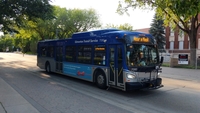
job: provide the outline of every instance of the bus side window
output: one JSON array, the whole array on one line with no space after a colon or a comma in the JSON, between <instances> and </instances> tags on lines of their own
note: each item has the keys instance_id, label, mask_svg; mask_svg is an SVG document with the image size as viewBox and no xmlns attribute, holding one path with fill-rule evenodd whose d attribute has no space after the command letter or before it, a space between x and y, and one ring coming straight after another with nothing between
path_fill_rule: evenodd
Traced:
<instances>
[{"instance_id":1,"label":"bus side window","mask_svg":"<svg viewBox=\"0 0 200 113\"><path fill-rule=\"evenodd\" d=\"M46 51L47 53L46 47L41 47L41 56L46 56Z\"/></svg>"},{"instance_id":2,"label":"bus side window","mask_svg":"<svg viewBox=\"0 0 200 113\"><path fill-rule=\"evenodd\" d=\"M76 62L76 47L74 46L66 46L65 51L66 51L65 60L69 62Z\"/></svg>"},{"instance_id":3,"label":"bus side window","mask_svg":"<svg viewBox=\"0 0 200 113\"><path fill-rule=\"evenodd\" d=\"M47 47L47 55L45 56L49 57L53 57L54 50L53 52L53 46L49 46L51 47Z\"/></svg>"},{"instance_id":4,"label":"bus side window","mask_svg":"<svg viewBox=\"0 0 200 113\"><path fill-rule=\"evenodd\" d=\"M92 62L91 56L92 50L92 46L88 46L90 45L86 46L85 45L83 46L79 46L78 49L78 62L80 63L91 64Z\"/></svg>"},{"instance_id":5,"label":"bus side window","mask_svg":"<svg viewBox=\"0 0 200 113\"><path fill-rule=\"evenodd\" d=\"M106 59L105 61L106 57L106 50L105 52L106 48L105 45L96 45L98 46L94 46L94 64L97 65L106 65Z\"/></svg>"}]
</instances>

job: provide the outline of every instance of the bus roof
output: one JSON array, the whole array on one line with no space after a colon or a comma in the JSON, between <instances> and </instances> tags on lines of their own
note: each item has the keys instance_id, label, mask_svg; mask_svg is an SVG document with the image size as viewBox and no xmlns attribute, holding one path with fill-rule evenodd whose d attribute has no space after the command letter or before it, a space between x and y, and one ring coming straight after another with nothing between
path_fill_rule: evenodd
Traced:
<instances>
[{"instance_id":1,"label":"bus roof","mask_svg":"<svg viewBox=\"0 0 200 113\"><path fill-rule=\"evenodd\" d=\"M82 32L75 33L72 35L72 39L79 38L86 38L90 37L101 36L102 34L114 31L119 31L119 29L103 29L101 30L96 30L92 31Z\"/></svg>"},{"instance_id":2,"label":"bus roof","mask_svg":"<svg viewBox=\"0 0 200 113\"><path fill-rule=\"evenodd\" d=\"M109 35L118 37L119 38L123 38L124 35L133 35L137 36L144 35L149 37L152 38L152 35L145 33L141 32L131 31L120 30L118 31L109 32L102 34L105 36Z\"/></svg>"},{"instance_id":3,"label":"bus roof","mask_svg":"<svg viewBox=\"0 0 200 113\"><path fill-rule=\"evenodd\" d=\"M153 37L149 34L141 32L132 31L128 31L116 29L102 29L104 30L99 30L91 31L83 32L75 33L72 35L72 39L88 38L95 37L110 36L114 37L123 38L124 35L134 35L138 36L141 35L141 34L149 37L151 38Z\"/></svg>"},{"instance_id":4,"label":"bus roof","mask_svg":"<svg viewBox=\"0 0 200 113\"><path fill-rule=\"evenodd\" d=\"M52 42L59 41L59 42L61 41L72 40L70 39L75 40L90 39L106 38L119 39L123 39L125 35L129 35L140 36L140 35L149 37L149 38L153 39L152 35L146 33L133 31L128 31L116 29L101 29L103 30L98 30L83 32L74 33L71 38L63 39L54 39L39 41L42 42Z\"/></svg>"}]
</instances>

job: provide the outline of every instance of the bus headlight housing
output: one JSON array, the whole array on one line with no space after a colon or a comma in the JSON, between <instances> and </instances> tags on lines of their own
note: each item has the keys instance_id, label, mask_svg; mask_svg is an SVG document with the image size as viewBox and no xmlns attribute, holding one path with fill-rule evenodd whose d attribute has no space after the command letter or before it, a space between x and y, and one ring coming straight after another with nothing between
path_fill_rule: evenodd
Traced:
<instances>
[{"instance_id":1,"label":"bus headlight housing","mask_svg":"<svg viewBox=\"0 0 200 113\"><path fill-rule=\"evenodd\" d=\"M157 72L159 73L157 75L159 79L161 73Z\"/></svg>"},{"instance_id":2,"label":"bus headlight housing","mask_svg":"<svg viewBox=\"0 0 200 113\"><path fill-rule=\"evenodd\" d=\"M135 74L131 73L127 73L127 78L130 79L134 79L135 78Z\"/></svg>"}]
</instances>

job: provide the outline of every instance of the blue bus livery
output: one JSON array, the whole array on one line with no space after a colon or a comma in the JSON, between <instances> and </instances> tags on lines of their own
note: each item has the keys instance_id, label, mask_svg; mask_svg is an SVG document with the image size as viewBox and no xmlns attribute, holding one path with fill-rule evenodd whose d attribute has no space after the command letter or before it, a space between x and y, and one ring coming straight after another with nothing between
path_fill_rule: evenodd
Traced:
<instances>
[{"instance_id":1,"label":"blue bus livery","mask_svg":"<svg viewBox=\"0 0 200 113\"><path fill-rule=\"evenodd\" d=\"M37 65L42 69L44 69L48 72L53 72L77 78L96 83L98 87L104 89L110 87L116 88L120 89L124 91L130 90L147 88L151 89L155 89L163 87L162 82L160 75L161 70L160 66L163 60L163 58L160 59L158 51L157 46L154 39L151 35L140 32L125 31L116 29L104 29L102 30L90 31L86 32L74 33L71 38L58 40L46 40L38 42L37 51Z\"/></svg>"}]
</instances>

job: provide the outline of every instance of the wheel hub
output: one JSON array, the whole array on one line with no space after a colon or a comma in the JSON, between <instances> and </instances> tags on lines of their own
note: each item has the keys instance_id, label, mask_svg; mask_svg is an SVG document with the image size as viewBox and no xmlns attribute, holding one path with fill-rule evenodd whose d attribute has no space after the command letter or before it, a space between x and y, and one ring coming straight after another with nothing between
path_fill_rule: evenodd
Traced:
<instances>
[{"instance_id":1,"label":"wheel hub","mask_svg":"<svg viewBox=\"0 0 200 113\"><path fill-rule=\"evenodd\" d=\"M104 79L102 75L99 75L97 79L98 83L99 84L103 84L104 83Z\"/></svg>"}]
</instances>

